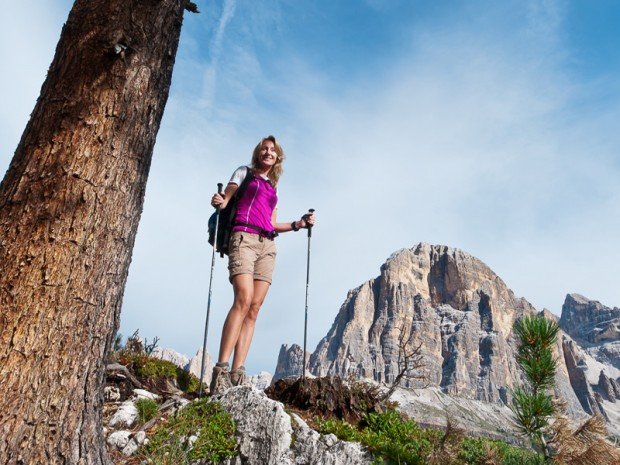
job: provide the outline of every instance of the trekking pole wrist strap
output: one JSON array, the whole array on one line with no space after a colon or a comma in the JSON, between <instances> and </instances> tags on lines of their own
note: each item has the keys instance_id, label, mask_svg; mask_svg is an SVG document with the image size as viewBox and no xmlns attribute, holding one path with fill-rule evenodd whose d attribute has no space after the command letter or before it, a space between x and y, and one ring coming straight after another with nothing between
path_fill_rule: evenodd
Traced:
<instances>
[{"instance_id":1,"label":"trekking pole wrist strap","mask_svg":"<svg viewBox=\"0 0 620 465\"><path fill-rule=\"evenodd\" d=\"M293 221L291 224L291 227L293 231L299 231L299 226L297 226L297 221Z\"/></svg>"}]
</instances>

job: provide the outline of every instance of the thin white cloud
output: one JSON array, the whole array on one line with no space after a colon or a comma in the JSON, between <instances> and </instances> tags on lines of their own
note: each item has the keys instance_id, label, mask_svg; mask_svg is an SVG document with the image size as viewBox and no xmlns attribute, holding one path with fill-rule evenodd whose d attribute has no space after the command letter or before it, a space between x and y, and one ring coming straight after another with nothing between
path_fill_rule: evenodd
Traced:
<instances>
[{"instance_id":1,"label":"thin white cloud","mask_svg":"<svg viewBox=\"0 0 620 465\"><path fill-rule=\"evenodd\" d=\"M203 99L202 104L204 108L208 110L212 107L214 100L217 81L217 72L222 51L222 46L224 39L224 35L227 27L234 15L236 7L236 0L225 0L223 6L221 15L211 42L209 50L210 62L203 75Z\"/></svg>"}]
</instances>

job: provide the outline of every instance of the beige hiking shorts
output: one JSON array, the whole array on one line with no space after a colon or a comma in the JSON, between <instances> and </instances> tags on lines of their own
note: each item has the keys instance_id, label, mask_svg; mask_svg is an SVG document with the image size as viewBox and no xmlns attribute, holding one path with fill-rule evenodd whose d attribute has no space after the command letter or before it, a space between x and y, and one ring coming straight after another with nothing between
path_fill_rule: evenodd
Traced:
<instances>
[{"instance_id":1,"label":"beige hiking shorts","mask_svg":"<svg viewBox=\"0 0 620 465\"><path fill-rule=\"evenodd\" d=\"M266 238L262 238L257 234L247 233L249 232L236 231L231 234L229 248L229 278L231 282L233 277L240 274L248 274L253 275L253 280L258 280L265 281L271 284L273 271L275 265L276 249L275 242Z\"/></svg>"}]
</instances>

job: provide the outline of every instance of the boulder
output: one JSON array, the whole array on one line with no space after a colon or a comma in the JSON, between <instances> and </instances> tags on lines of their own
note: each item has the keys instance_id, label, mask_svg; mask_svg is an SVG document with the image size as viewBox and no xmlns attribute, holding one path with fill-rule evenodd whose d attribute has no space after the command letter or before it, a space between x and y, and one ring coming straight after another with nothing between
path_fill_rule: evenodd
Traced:
<instances>
[{"instance_id":1,"label":"boulder","mask_svg":"<svg viewBox=\"0 0 620 465\"><path fill-rule=\"evenodd\" d=\"M157 400L161 398L161 396L150 392L143 389L134 389L133 392L136 399L144 399Z\"/></svg>"},{"instance_id":2,"label":"boulder","mask_svg":"<svg viewBox=\"0 0 620 465\"><path fill-rule=\"evenodd\" d=\"M109 445L116 448L116 449L121 450L127 445L130 439L132 433L130 431L120 430L121 431L116 431L112 433L108 436L107 443Z\"/></svg>"},{"instance_id":3,"label":"boulder","mask_svg":"<svg viewBox=\"0 0 620 465\"><path fill-rule=\"evenodd\" d=\"M358 444L337 440L333 435L323 436L308 427L304 421L295 415L293 420L285 410L283 404L270 399L262 392L249 386L238 386L230 389L216 399L230 413L236 424L239 443L239 456L225 462L224 465L292 465L296 464L319 465L346 465L369 464L371 459L368 453Z\"/></svg>"},{"instance_id":4,"label":"boulder","mask_svg":"<svg viewBox=\"0 0 620 465\"><path fill-rule=\"evenodd\" d=\"M106 386L104 389L104 398L106 402L116 402L120 400L121 398L121 394L119 388L115 386Z\"/></svg>"},{"instance_id":5,"label":"boulder","mask_svg":"<svg viewBox=\"0 0 620 465\"><path fill-rule=\"evenodd\" d=\"M123 402L119 408L114 414L108 424L111 428L127 427L131 427L135 422L138 416L138 412L136 407L133 401L129 400Z\"/></svg>"}]
</instances>

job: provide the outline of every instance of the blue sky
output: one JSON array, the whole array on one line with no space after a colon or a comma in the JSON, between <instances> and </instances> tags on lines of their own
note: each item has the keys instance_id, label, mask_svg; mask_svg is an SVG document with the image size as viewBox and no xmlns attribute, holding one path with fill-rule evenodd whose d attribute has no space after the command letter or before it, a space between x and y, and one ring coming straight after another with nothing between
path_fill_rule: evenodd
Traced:
<instances>
[{"instance_id":1,"label":"blue sky","mask_svg":"<svg viewBox=\"0 0 620 465\"><path fill-rule=\"evenodd\" d=\"M378 275L379 267L393 251L423 242L459 247L486 262L515 292L537 306L559 313L566 293L577 292L610 306L620 306L620 245L620 137L617 129L620 113L619 3L614 1L361 1L199 1L200 15L186 15L170 96L158 138L123 306L120 331L127 336L137 327L145 337L160 336L160 344L191 355L201 346L211 256L205 240L205 223L211 211L208 202L217 182L225 182L236 167L248 162L252 148L262 136L274 133L288 154L280 189L279 218L292 221L310 207L317 209L319 223L312 238L309 344L311 351L328 330L348 290ZM71 2L27 2L6 6L0 30L0 54L4 71L0 77L0 172L5 170L33 107ZM278 238L279 257L272 289L262 310L248 364L249 371L273 370L281 343L302 343L305 281L306 240L303 233L289 233ZM224 260L216 261L209 349L217 351L221 326L232 297Z\"/></svg>"}]
</instances>

